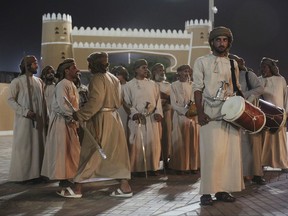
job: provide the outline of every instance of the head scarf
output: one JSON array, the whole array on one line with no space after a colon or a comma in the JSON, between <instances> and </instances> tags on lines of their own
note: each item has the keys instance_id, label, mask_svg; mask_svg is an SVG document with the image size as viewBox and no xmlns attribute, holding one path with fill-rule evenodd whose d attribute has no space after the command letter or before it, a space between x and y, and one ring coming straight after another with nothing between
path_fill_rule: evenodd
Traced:
<instances>
[{"instance_id":1,"label":"head scarf","mask_svg":"<svg viewBox=\"0 0 288 216\"><path fill-rule=\"evenodd\" d=\"M25 73L26 71L26 67L27 65L27 68L28 72L31 68L32 63L36 62L37 60L38 59L34 56L32 55L28 55L24 57L23 57L20 63L19 68L20 66L21 75ZM25 65L26 63L26 66Z\"/></svg>"},{"instance_id":2,"label":"head scarf","mask_svg":"<svg viewBox=\"0 0 288 216\"><path fill-rule=\"evenodd\" d=\"M229 54L229 56L227 56L231 59L234 59L238 64L238 68L239 66L240 71L247 71L247 66L246 68L244 59L234 54Z\"/></svg>"},{"instance_id":3,"label":"head scarf","mask_svg":"<svg viewBox=\"0 0 288 216\"><path fill-rule=\"evenodd\" d=\"M156 63L151 69L152 75L152 79L155 80L156 74L156 70L160 68L162 68L164 70L165 67L164 66L162 63ZM164 76L163 79L164 81Z\"/></svg>"},{"instance_id":4,"label":"head scarf","mask_svg":"<svg viewBox=\"0 0 288 216\"><path fill-rule=\"evenodd\" d=\"M108 58L108 54L105 52L97 52L90 54L87 59L88 63L89 63L88 68L92 71L90 72L94 74L97 73L106 73L108 70L109 65Z\"/></svg>"},{"instance_id":5,"label":"head scarf","mask_svg":"<svg viewBox=\"0 0 288 216\"><path fill-rule=\"evenodd\" d=\"M181 71L183 71L187 69L191 70L191 67L188 65L184 65L186 64L179 66L177 69L177 73Z\"/></svg>"},{"instance_id":6,"label":"head scarf","mask_svg":"<svg viewBox=\"0 0 288 216\"><path fill-rule=\"evenodd\" d=\"M144 59L139 59L135 61L133 66L133 70L135 70L140 67L144 65L148 65L147 61Z\"/></svg>"},{"instance_id":7,"label":"head scarf","mask_svg":"<svg viewBox=\"0 0 288 216\"><path fill-rule=\"evenodd\" d=\"M59 81L63 79L64 79L65 75L65 69L69 68L73 65L75 64L75 60L72 58L68 58L66 59L61 63L59 65L57 69L57 72L55 76L60 79L59 80Z\"/></svg>"},{"instance_id":8,"label":"head scarf","mask_svg":"<svg viewBox=\"0 0 288 216\"><path fill-rule=\"evenodd\" d=\"M156 63L151 69L151 70L153 74L154 72L155 71L159 68L163 68L164 70L164 65L161 63Z\"/></svg>"},{"instance_id":9,"label":"head scarf","mask_svg":"<svg viewBox=\"0 0 288 216\"><path fill-rule=\"evenodd\" d=\"M272 74L276 76L280 76L279 71L279 69L276 63L279 61L271 58L265 57L263 57L260 64L264 64L268 65L270 69Z\"/></svg>"},{"instance_id":10,"label":"head scarf","mask_svg":"<svg viewBox=\"0 0 288 216\"><path fill-rule=\"evenodd\" d=\"M47 67L44 67L41 73L40 78L43 80L47 79L46 78L47 73L50 69L51 70L55 71L53 67L49 65L45 66Z\"/></svg>"},{"instance_id":11,"label":"head scarf","mask_svg":"<svg viewBox=\"0 0 288 216\"><path fill-rule=\"evenodd\" d=\"M129 78L129 74L128 71L125 67L121 66L116 66L112 69L111 73L115 75L115 76L119 75L123 76L123 77L127 82Z\"/></svg>"},{"instance_id":12,"label":"head scarf","mask_svg":"<svg viewBox=\"0 0 288 216\"><path fill-rule=\"evenodd\" d=\"M213 52L213 45L212 41L216 38L220 36L225 36L227 37L229 42L228 49L230 49L232 45L233 40L233 36L231 31L230 29L223 26L218 26L220 27L216 27L210 32L209 37L209 43L212 50Z\"/></svg>"}]
</instances>

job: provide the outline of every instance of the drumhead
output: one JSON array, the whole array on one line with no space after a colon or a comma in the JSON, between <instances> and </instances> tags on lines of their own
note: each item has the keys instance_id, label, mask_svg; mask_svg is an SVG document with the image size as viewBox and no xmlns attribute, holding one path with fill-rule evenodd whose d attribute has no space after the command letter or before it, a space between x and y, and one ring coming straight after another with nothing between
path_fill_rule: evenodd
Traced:
<instances>
[{"instance_id":1,"label":"drumhead","mask_svg":"<svg viewBox=\"0 0 288 216\"><path fill-rule=\"evenodd\" d=\"M235 120L239 118L241 116L245 109L245 101L243 97L239 96L235 96L228 98L224 103L221 109L221 115L226 115L222 118L225 120L230 122Z\"/></svg>"}]
</instances>

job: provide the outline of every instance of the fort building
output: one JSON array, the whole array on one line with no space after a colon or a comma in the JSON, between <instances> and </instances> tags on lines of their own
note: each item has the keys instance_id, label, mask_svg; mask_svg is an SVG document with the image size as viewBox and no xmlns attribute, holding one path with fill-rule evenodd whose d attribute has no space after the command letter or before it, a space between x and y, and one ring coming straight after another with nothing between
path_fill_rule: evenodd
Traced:
<instances>
[{"instance_id":1,"label":"fort building","mask_svg":"<svg viewBox=\"0 0 288 216\"><path fill-rule=\"evenodd\" d=\"M129 58L134 54L148 56L159 56L168 59L169 65L166 69L167 72L175 72L178 66L185 64L193 65L196 58L203 55L210 53L210 47L208 41L209 33L212 27L210 21L204 20L191 20L185 22L185 26L184 30L136 29L129 28L125 29L115 28L80 27L72 26L72 16L65 14L46 13L42 17L42 30L41 49L40 70L47 65L52 65L55 69L66 58L75 58L78 68L83 72L87 72L87 56L94 52L103 51L109 53L109 58L114 55L123 55L127 57L125 64L133 63L133 58ZM0 107L2 111L2 120L0 124L0 135L13 130L14 111L6 104L7 97L8 83L1 83L0 88L0 99L5 102Z\"/></svg>"},{"instance_id":2,"label":"fort building","mask_svg":"<svg viewBox=\"0 0 288 216\"><path fill-rule=\"evenodd\" d=\"M41 68L50 65L55 68L66 58L74 58L77 63L77 67L82 71L87 71L87 56L93 52L98 52L103 51L109 53L109 56L116 54L120 54L127 55L127 63L132 63L129 57L134 53L152 56L160 56L169 59L169 65L166 72L175 72L178 66L184 64L188 64L192 66L197 57L210 53L210 47L208 42L209 34L212 27L210 21L204 20L191 20L185 22L185 29L181 30L139 29L112 28L82 27L79 28L72 25L72 16L65 14L46 13L42 17L42 33L41 56Z\"/></svg>"}]
</instances>

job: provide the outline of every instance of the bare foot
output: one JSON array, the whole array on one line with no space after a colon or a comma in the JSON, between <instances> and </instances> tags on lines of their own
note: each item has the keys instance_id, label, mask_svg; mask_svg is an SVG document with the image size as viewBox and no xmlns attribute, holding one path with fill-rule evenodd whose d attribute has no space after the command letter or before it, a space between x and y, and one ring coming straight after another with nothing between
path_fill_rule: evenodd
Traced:
<instances>
[{"instance_id":1,"label":"bare foot","mask_svg":"<svg viewBox=\"0 0 288 216\"><path fill-rule=\"evenodd\" d=\"M120 181L120 188L123 193L130 193L132 190L129 184L128 180L124 179L123 179L121 180Z\"/></svg>"}]
</instances>

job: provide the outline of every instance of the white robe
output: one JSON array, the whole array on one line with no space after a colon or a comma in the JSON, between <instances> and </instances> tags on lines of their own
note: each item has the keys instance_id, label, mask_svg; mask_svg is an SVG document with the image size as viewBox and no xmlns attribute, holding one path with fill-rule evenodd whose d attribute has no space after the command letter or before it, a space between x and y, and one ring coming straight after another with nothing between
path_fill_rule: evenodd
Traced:
<instances>
[{"instance_id":1,"label":"white robe","mask_svg":"<svg viewBox=\"0 0 288 216\"><path fill-rule=\"evenodd\" d=\"M41 174L51 179L55 180L72 179L76 174L78 167L80 155L80 144L77 133L77 125L75 121L71 121L72 119L72 110L64 99L64 95L68 99L73 106L76 111L79 107L79 97L77 89L73 82L66 79L63 79L56 85L55 92L53 95L52 106L52 111L50 115L48 132L45 147L43 163Z\"/></svg>"},{"instance_id":2,"label":"white robe","mask_svg":"<svg viewBox=\"0 0 288 216\"><path fill-rule=\"evenodd\" d=\"M201 171L200 194L211 194L223 191L230 192L241 191L244 187L242 171L242 165L240 136L239 129L231 124L224 121L212 121L200 128L200 149ZM199 91L203 92L204 108L204 112L212 118L219 117L221 114L221 109L224 102L218 101L214 101L213 98L216 94L223 80L228 83L224 87L224 95L231 96L233 92L230 65L229 59L225 57L217 57L211 54L205 56L198 58L195 62L193 70L193 91ZM236 61L235 63L235 68L236 80L239 76L239 72Z\"/></svg>"},{"instance_id":3,"label":"white robe","mask_svg":"<svg viewBox=\"0 0 288 216\"><path fill-rule=\"evenodd\" d=\"M15 112L13 141L11 162L9 176L9 181L22 181L40 177L43 155L45 138L46 134L45 128L46 112L46 107L43 90L43 83L41 79L34 76L30 78L33 111L37 116L34 122L35 128L32 124L32 120L25 117L30 109L26 75L22 75L14 79L13 79L9 87L8 98L8 103Z\"/></svg>"},{"instance_id":4,"label":"white robe","mask_svg":"<svg viewBox=\"0 0 288 216\"><path fill-rule=\"evenodd\" d=\"M50 85L45 85L44 88L44 94L46 102L47 107L48 115L50 115L51 111L52 102L55 88L55 84L54 83Z\"/></svg>"},{"instance_id":5,"label":"white robe","mask_svg":"<svg viewBox=\"0 0 288 216\"><path fill-rule=\"evenodd\" d=\"M134 78L127 83L124 89L124 99L126 104L130 106L131 113L128 124L129 129L130 133L129 138L130 158L131 164L131 172L144 172L147 167L147 171L155 171L159 169L160 158L161 150L160 135L161 127L161 123L155 121L154 117L154 113L157 113L163 116L159 89L156 85L154 81L148 80L146 79L142 80L138 80ZM148 101L150 104L149 112L152 113L146 117L146 124L138 124L138 122L132 120L133 115L137 113L145 113L145 106ZM145 150L143 154L143 145ZM144 164L146 159L146 165Z\"/></svg>"},{"instance_id":6,"label":"white robe","mask_svg":"<svg viewBox=\"0 0 288 216\"><path fill-rule=\"evenodd\" d=\"M196 116L192 117L191 119L186 117L185 114L189 109L185 107L190 101L194 101L194 96L192 92L192 81L185 82L176 81L172 83L171 92L171 104L173 108L174 112L173 119L172 142L172 146L171 155L169 163L169 168L176 170L186 171L193 170L197 170L200 166L199 138L199 127Z\"/></svg>"},{"instance_id":7,"label":"white robe","mask_svg":"<svg viewBox=\"0 0 288 216\"><path fill-rule=\"evenodd\" d=\"M163 116L164 116L161 123L162 129L161 143L162 155L160 156L164 157L161 159L166 163L171 154L172 136L172 118L173 110L171 104L172 103L166 100L168 99L161 99L162 108L163 112ZM161 81L163 82L156 82L156 84L158 84L160 92L161 92L169 96L170 96L171 92L171 85L170 83L166 81Z\"/></svg>"},{"instance_id":8,"label":"white robe","mask_svg":"<svg viewBox=\"0 0 288 216\"><path fill-rule=\"evenodd\" d=\"M288 168L288 154L286 128L285 124L281 127L279 127L279 131L275 133L271 133L267 130L262 132L263 137L262 165L266 166L270 166L274 168ZM285 78L281 76L266 77L268 78L259 77L260 80L264 87L263 99L266 101L271 103L283 109L286 114L288 110L287 105L287 86Z\"/></svg>"},{"instance_id":9,"label":"white robe","mask_svg":"<svg viewBox=\"0 0 288 216\"><path fill-rule=\"evenodd\" d=\"M119 110L117 110L121 118L122 123L125 133L125 135L128 143L128 117L129 115L123 106L123 104L117 109ZM126 84L122 84L121 86L121 90L122 100L124 100L124 89Z\"/></svg>"},{"instance_id":10,"label":"white robe","mask_svg":"<svg viewBox=\"0 0 288 216\"><path fill-rule=\"evenodd\" d=\"M102 158L97 150L95 142L93 143L85 131L81 149L79 167L76 175L74 179L75 182L81 182L89 179L100 178L131 179L129 155L126 138L124 132L120 116L117 110L121 104L121 86L119 80L114 75L109 72L106 73L98 73L94 74L89 84L89 91L88 100L80 110L76 112L79 121L86 122L86 127L95 140L100 144L107 157L106 160Z\"/></svg>"}]
</instances>

